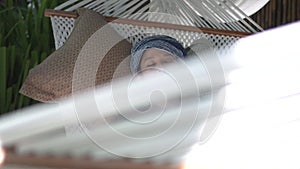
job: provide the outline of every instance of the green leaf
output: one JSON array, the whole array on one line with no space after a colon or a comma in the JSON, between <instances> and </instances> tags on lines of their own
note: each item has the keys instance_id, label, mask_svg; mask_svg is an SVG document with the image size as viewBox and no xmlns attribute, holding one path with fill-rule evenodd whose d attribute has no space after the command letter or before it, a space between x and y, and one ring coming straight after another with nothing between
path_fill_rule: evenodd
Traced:
<instances>
[{"instance_id":1,"label":"green leaf","mask_svg":"<svg viewBox=\"0 0 300 169\"><path fill-rule=\"evenodd\" d=\"M33 67L38 64L39 60L38 52L36 51L32 51L31 54L32 58L31 56L31 65L30 63L31 66L29 67Z\"/></svg>"},{"instance_id":2,"label":"green leaf","mask_svg":"<svg viewBox=\"0 0 300 169\"><path fill-rule=\"evenodd\" d=\"M37 25L38 29L37 32L40 33L42 32L41 27L42 29L42 23L44 16L44 12L46 7L47 1L45 1L47 0L41 1L41 4L39 8L38 7L38 11L37 18L42 18L37 20Z\"/></svg>"},{"instance_id":3,"label":"green leaf","mask_svg":"<svg viewBox=\"0 0 300 169\"><path fill-rule=\"evenodd\" d=\"M23 71L23 75L22 82L24 82L29 72L30 66L30 60L27 60L24 67Z\"/></svg>"},{"instance_id":4,"label":"green leaf","mask_svg":"<svg viewBox=\"0 0 300 169\"><path fill-rule=\"evenodd\" d=\"M5 112L9 111L10 107L12 103L12 99L13 87L9 87L8 89L7 87L6 99L7 97L6 102L7 100L6 105L4 112L5 110Z\"/></svg>"},{"instance_id":5,"label":"green leaf","mask_svg":"<svg viewBox=\"0 0 300 169\"><path fill-rule=\"evenodd\" d=\"M13 97L11 102L12 102L10 105L8 112L15 110L17 107L16 108L17 100L18 96L20 95L19 92L19 87L18 89L17 84L14 84L12 87L12 93Z\"/></svg>"},{"instance_id":6,"label":"green leaf","mask_svg":"<svg viewBox=\"0 0 300 169\"><path fill-rule=\"evenodd\" d=\"M19 8L18 13L19 17L17 18L19 18L19 22L21 23L18 28L18 36L20 37L18 37L21 44L21 47L24 48L28 45L28 40L27 36L28 30L27 32L27 27L23 19L23 16L21 11ZM29 24L28 26L30 26Z\"/></svg>"},{"instance_id":7,"label":"green leaf","mask_svg":"<svg viewBox=\"0 0 300 169\"><path fill-rule=\"evenodd\" d=\"M8 7L11 8L13 7L13 0L9 0L8 3Z\"/></svg>"},{"instance_id":8,"label":"green leaf","mask_svg":"<svg viewBox=\"0 0 300 169\"><path fill-rule=\"evenodd\" d=\"M26 69L28 69L29 68L30 60L28 60L31 46L30 44L27 48L25 56L23 57L22 66L21 64L20 74L18 78L17 84L16 84L18 89L21 88L21 84L23 83L25 79L24 74L26 73ZM16 102L18 98L19 93L17 91L15 94L14 92L15 102Z\"/></svg>"},{"instance_id":9,"label":"green leaf","mask_svg":"<svg viewBox=\"0 0 300 169\"><path fill-rule=\"evenodd\" d=\"M26 52L24 56L24 60L29 59L29 55L31 50L31 45L30 43L27 47Z\"/></svg>"},{"instance_id":10,"label":"green leaf","mask_svg":"<svg viewBox=\"0 0 300 169\"><path fill-rule=\"evenodd\" d=\"M41 58L39 63L46 59L48 55L46 52L44 52L41 54Z\"/></svg>"},{"instance_id":11,"label":"green leaf","mask_svg":"<svg viewBox=\"0 0 300 169\"><path fill-rule=\"evenodd\" d=\"M0 32L0 46L2 46L3 36ZM0 19L1 19L1 18L0 17Z\"/></svg>"},{"instance_id":12,"label":"green leaf","mask_svg":"<svg viewBox=\"0 0 300 169\"><path fill-rule=\"evenodd\" d=\"M16 28L18 25L19 23L20 25L20 21L16 23L14 23L16 24L12 27L4 38L4 41L7 39Z\"/></svg>"},{"instance_id":13,"label":"green leaf","mask_svg":"<svg viewBox=\"0 0 300 169\"><path fill-rule=\"evenodd\" d=\"M25 0L17 1L19 0L4 0L5 5L0 5L0 48L1 46L0 55L0 112L8 112L36 102L27 97L23 96L19 93L20 88L27 76L30 69L48 57L47 56L55 50L54 43L54 39L52 35L52 29L50 19L43 16L44 10L48 8L52 9L60 3L64 2L64 0L33 0L29 1ZM29 7L28 3L35 4Z\"/></svg>"},{"instance_id":14,"label":"green leaf","mask_svg":"<svg viewBox=\"0 0 300 169\"><path fill-rule=\"evenodd\" d=\"M23 102L22 107L25 107L29 105L30 103L30 99L28 97L24 96L23 98Z\"/></svg>"},{"instance_id":15,"label":"green leaf","mask_svg":"<svg viewBox=\"0 0 300 169\"><path fill-rule=\"evenodd\" d=\"M12 79L14 74L15 73L13 73L15 69L13 68L15 68L16 56L16 50L15 46L11 46L10 49L10 56L9 58L10 62L9 66L10 66L9 72L10 70L10 77L8 78Z\"/></svg>"},{"instance_id":16,"label":"green leaf","mask_svg":"<svg viewBox=\"0 0 300 169\"><path fill-rule=\"evenodd\" d=\"M27 13L25 18L26 22L24 23L27 23L28 29L27 27L28 34L29 36L33 35L35 30L34 31L34 26L33 17L32 10L30 7L27 11ZM29 38L32 39L32 37Z\"/></svg>"},{"instance_id":17,"label":"green leaf","mask_svg":"<svg viewBox=\"0 0 300 169\"><path fill-rule=\"evenodd\" d=\"M8 10L5 21L5 26L6 24L5 29L5 34L3 35L6 35L8 33L7 30L10 30L16 22L15 19L14 10ZM10 8L13 8L13 0L10 0L7 2L8 6L6 7Z\"/></svg>"},{"instance_id":18,"label":"green leaf","mask_svg":"<svg viewBox=\"0 0 300 169\"><path fill-rule=\"evenodd\" d=\"M41 44L42 48L41 47L42 51L50 51L49 46L50 45L45 45L50 43L49 39L49 35L48 35L44 33L40 34L40 39L44 42L46 42Z\"/></svg>"},{"instance_id":19,"label":"green leaf","mask_svg":"<svg viewBox=\"0 0 300 169\"><path fill-rule=\"evenodd\" d=\"M0 10L0 15L4 14L6 12L14 9L14 7L10 7L10 8L5 9L1 11Z\"/></svg>"},{"instance_id":20,"label":"green leaf","mask_svg":"<svg viewBox=\"0 0 300 169\"><path fill-rule=\"evenodd\" d=\"M5 102L6 94L6 65L7 67L6 58L6 49L8 48L4 47L1 47L0 50L0 113L2 113L4 112L5 104L6 100Z\"/></svg>"},{"instance_id":21,"label":"green leaf","mask_svg":"<svg viewBox=\"0 0 300 169\"><path fill-rule=\"evenodd\" d=\"M18 102L17 109L20 109L22 107L23 103L24 96L23 95L19 95L18 99L19 97Z\"/></svg>"},{"instance_id":22,"label":"green leaf","mask_svg":"<svg viewBox=\"0 0 300 169\"><path fill-rule=\"evenodd\" d=\"M19 82L24 82L28 74L29 70L30 60L27 60L26 62L23 70L22 81ZM19 95L18 105L17 108L21 108L23 105L24 96L19 94L18 92L17 95ZM19 89L21 87L20 85Z\"/></svg>"}]
</instances>

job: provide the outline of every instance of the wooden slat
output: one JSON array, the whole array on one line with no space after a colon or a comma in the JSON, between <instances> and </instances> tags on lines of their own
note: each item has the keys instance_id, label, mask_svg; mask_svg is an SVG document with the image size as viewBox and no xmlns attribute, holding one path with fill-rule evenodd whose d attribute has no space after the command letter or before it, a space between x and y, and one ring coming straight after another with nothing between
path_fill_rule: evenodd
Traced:
<instances>
[{"instance_id":1,"label":"wooden slat","mask_svg":"<svg viewBox=\"0 0 300 169\"><path fill-rule=\"evenodd\" d=\"M77 18L78 16L79 15L75 12L60 11L58 10L46 9L44 13L44 14L46 17L57 16L64 17L73 18Z\"/></svg>"},{"instance_id":2,"label":"wooden slat","mask_svg":"<svg viewBox=\"0 0 300 169\"><path fill-rule=\"evenodd\" d=\"M177 30L188 31L203 33L221 35L229 36L242 37L250 35L251 33L232 31L223 30L219 30L208 28L203 28L191 26L187 26L181 25L162 23L158 22L153 22L137 20L129 19L125 18L105 17L106 22L111 22L125 24L130 24L139 26L154 27L169 29L173 29ZM78 16L76 12L68 12L49 9L45 10L45 16L49 17L52 16L57 16L75 18Z\"/></svg>"},{"instance_id":3,"label":"wooden slat","mask_svg":"<svg viewBox=\"0 0 300 169\"><path fill-rule=\"evenodd\" d=\"M166 164L156 164L148 162L136 162L129 159L125 159L101 161L95 160L87 157L85 158L73 158L69 156L55 156L51 155L45 156L31 154L27 154L23 155L17 154L10 150L6 150L4 164L4 166L12 164L15 165L22 165L36 167L48 167L61 168L80 169L84 168L85 169L179 169L183 168L182 165Z\"/></svg>"}]
</instances>

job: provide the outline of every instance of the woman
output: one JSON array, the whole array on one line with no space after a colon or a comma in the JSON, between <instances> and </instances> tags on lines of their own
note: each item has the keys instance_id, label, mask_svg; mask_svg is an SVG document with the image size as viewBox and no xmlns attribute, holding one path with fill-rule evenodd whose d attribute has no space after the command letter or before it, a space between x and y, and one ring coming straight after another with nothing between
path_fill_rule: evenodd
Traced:
<instances>
[{"instance_id":1,"label":"woman","mask_svg":"<svg viewBox=\"0 0 300 169\"><path fill-rule=\"evenodd\" d=\"M132 74L135 75L139 73L143 73L147 71L155 70L155 68L160 68L166 64L176 62L180 59L184 59L186 56L186 51L184 47L175 39L171 37L163 35L157 35L153 36L147 37L136 43L133 47L131 51L130 69ZM138 110L144 112L148 111L154 113L160 113L166 111L170 107L174 108L178 106L180 102L180 98L179 98L171 103L165 102L167 101L161 93L161 84L158 83L157 86L153 86L149 88L145 89L144 88L145 92L141 93L147 100L149 94L152 100L150 104L139 107ZM157 89L155 90L160 92L153 92L154 89ZM175 85L173 83L168 85ZM137 115L135 114L132 116L134 117ZM141 98L142 96L138 97Z\"/></svg>"},{"instance_id":2,"label":"woman","mask_svg":"<svg viewBox=\"0 0 300 169\"><path fill-rule=\"evenodd\" d=\"M186 57L186 51L182 45L175 39L171 37L163 35L155 35L153 36L147 37L140 41L136 43L133 47L131 51L131 58L130 65L131 73L134 74L139 72L143 72L147 70L151 70L151 68L155 68L156 67L158 68L166 64L174 62L178 60L178 59L182 59Z\"/></svg>"}]
</instances>

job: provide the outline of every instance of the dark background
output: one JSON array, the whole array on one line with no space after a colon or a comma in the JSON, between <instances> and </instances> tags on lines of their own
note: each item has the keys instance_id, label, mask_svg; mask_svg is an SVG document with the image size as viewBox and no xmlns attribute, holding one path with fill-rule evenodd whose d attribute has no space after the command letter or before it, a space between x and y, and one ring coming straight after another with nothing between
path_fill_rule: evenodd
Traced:
<instances>
[{"instance_id":1,"label":"dark background","mask_svg":"<svg viewBox=\"0 0 300 169\"><path fill-rule=\"evenodd\" d=\"M269 29L272 28L289 23L296 21L300 19L300 7L299 9L300 1L298 0L270 0L263 8L253 15L250 17L265 29Z\"/></svg>"}]
</instances>

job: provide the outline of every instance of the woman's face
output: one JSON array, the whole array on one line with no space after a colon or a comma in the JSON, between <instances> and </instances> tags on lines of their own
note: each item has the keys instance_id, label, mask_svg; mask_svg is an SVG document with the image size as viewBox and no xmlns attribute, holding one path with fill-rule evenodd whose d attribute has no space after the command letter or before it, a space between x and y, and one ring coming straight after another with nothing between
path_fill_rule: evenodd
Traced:
<instances>
[{"instance_id":1,"label":"woman's face","mask_svg":"<svg viewBox=\"0 0 300 169\"><path fill-rule=\"evenodd\" d=\"M175 61L175 58L169 53L163 50L158 49L154 48L150 48L145 51L142 57L140 65L140 70L143 71L147 69L148 68L153 68L158 67L158 68L164 65Z\"/></svg>"}]
</instances>

